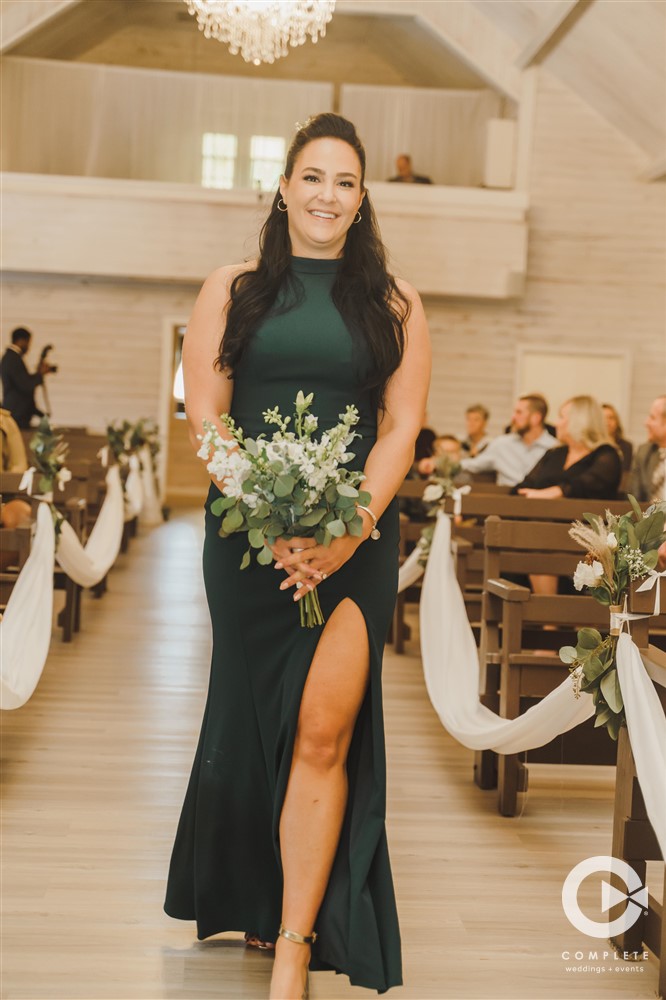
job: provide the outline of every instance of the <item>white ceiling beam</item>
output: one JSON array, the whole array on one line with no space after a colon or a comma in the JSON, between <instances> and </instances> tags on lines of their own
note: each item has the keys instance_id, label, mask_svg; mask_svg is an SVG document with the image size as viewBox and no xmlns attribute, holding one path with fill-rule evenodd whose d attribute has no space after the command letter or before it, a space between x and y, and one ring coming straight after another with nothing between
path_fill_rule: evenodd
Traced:
<instances>
[{"instance_id":1,"label":"white ceiling beam","mask_svg":"<svg viewBox=\"0 0 666 1000\"><path fill-rule=\"evenodd\" d=\"M650 163L648 167L643 170L640 175L640 179L647 182L662 181L666 180L666 152Z\"/></svg>"},{"instance_id":2,"label":"white ceiling beam","mask_svg":"<svg viewBox=\"0 0 666 1000\"><path fill-rule=\"evenodd\" d=\"M0 51L4 52L66 10L79 4L82 0L2 0L0 8Z\"/></svg>"},{"instance_id":3,"label":"white ceiling beam","mask_svg":"<svg viewBox=\"0 0 666 1000\"><path fill-rule=\"evenodd\" d=\"M346 15L366 15L414 18L490 86L516 101L521 99L521 71L515 66L518 44L475 8L471 0L446 0L440 3L429 0L338 0L335 10Z\"/></svg>"},{"instance_id":4,"label":"white ceiling beam","mask_svg":"<svg viewBox=\"0 0 666 1000\"><path fill-rule=\"evenodd\" d=\"M563 0L548 17L544 20L525 47L521 50L516 59L516 65L522 70L542 61L562 40L571 28L594 0Z\"/></svg>"}]
</instances>

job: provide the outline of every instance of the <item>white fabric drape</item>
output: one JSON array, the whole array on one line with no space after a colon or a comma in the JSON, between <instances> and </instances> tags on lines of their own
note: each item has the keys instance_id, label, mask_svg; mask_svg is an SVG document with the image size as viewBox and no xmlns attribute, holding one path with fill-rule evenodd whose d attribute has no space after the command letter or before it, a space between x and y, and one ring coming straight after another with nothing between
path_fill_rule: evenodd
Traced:
<instances>
[{"instance_id":1,"label":"white fabric drape","mask_svg":"<svg viewBox=\"0 0 666 1000\"><path fill-rule=\"evenodd\" d=\"M649 675L662 684L666 683L663 672L654 664L642 658L640 652L628 634L620 634L617 648L617 670L624 703L628 732L637 774L648 816L660 846L662 854L666 859L666 717L653 683Z\"/></svg>"},{"instance_id":2,"label":"white fabric drape","mask_svg":"<svg viewBox=\"0 0 666 1000\"><path fill-rule=\"evenodd\" d=\"M398 154L411 154L414 173L428 175L436 185L477 186L482 185L486 139L487 120L501 116L501 98L491 90L442 90L421 88L345 85L341 87L340 112L354 122L367 149L367 180L386 180L396 174L395 162Z\"/></svg>"},{"instance_id":3,"label":"white fabric drape","mask_svg":"<svg viewBox=\"0 0 666 1000\"><path fill-rule=\"evenodd\" d=\"M142 505L139 517L140 523L148 526L152 526L162 523L163 519L160 502L156 492L152 458L149 447L145 444L139 451L140 470L142 490Z\"/></svg>"},{"instance_id":4,"label":"white fabric drape","mask_svg":"<svg viewBox=\"0 0 666 1000\"><path fill-rule=\"evenodd\" d=\"M12 57L6 57L2 65L2 169L9 171L135 179L201 184L202 176L202 137L206 132L238 136L236 187L250 187L250 140L253 135L283 137L288 146L297 121L304 121L312 114L333 108L333 85L325 83L260 79Z\"/></svg>"},{"instance_id":5,"label":"white fabric drape","mask_svg":"<svg viewBox=\"0 0 666 1000\"><path fill-rule=\"evenodd\" d=\"M128 462L129 466L129 471L125 485L125 502L124 517L126 521L130 520L139 515L141 511L143 503L143 489L140 462L137 455L134 453L129 456Z\"/></svg>"},{"instance_id":6,"label":"white fabric drape","mask_svg":"<svg viewBox=\"0 0 666 1000\"><path fill-rule=\"evenodd\" d=\"M53 610L53 585L55 534L52 515L48 504L42 502L38 508L35 531L29 556L10 595L0 626L0 644L2 651L0 674L0 708L7 710L19 708L30 698L41 676L50 645Z\"/></svg>"},{"instance_id":7,"label":"white fabric drape","mask_svg":"<svg viewBox=\"0 0 666 1000\"><path fill-rule=\"evenodd\" d=\"M106 476L107 492L98 516L84 548L69 522L63 522L56 556L58 563L73 581L85 587L94 586L101 581L113 565L117 557L121 545L124 523L124 502L119 465L114 465L108 469Z\"/></svg>"},{"instance_id":8,"label":"white fabric drape","mask_svg":"<svg viewBox=\"0 0 666 1000\"><path fill-rule=\"evenodd\" d=\"M424 580L420 605L421 649L426 686L433 705L446 729L462 744L472 749L490 749L507 754L542 746L561 733L568 731L592 715L594 708L591 697L574 698L572 684L569 676L551 693L516 719L502 719L479 701L480 674L477 649L455 573L451 551L451 531L449 518L439 512Z\"/></svg>"},{"instance_id":9,"label":"white fabric drape","mask_svg":"<svg viewBox=\"0 0 666 1000\"><path fill-rule=\"evenodd\" d=\"M419 563L419 559L422 554L420 547L416 546L399 569L398 594L411 586L424 575L424 567Z\"/></svg>"}]
</instances>

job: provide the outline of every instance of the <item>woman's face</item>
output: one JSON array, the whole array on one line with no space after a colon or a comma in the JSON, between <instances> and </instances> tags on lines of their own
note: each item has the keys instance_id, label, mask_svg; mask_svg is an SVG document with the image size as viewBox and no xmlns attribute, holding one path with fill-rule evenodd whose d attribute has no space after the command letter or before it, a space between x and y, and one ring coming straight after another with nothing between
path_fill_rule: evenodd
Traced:
<instances>
[{"instance_id":1,"label":"woman's face","mask_svg":"<svg viewBox=\"0 0 666 1000\"><path fill-rule=\"evenodd\" d=\"M614 438L618 428L618 423L613 410L607 407L603 407L603 413L607 432L610 437Z\"/></svg>"},{"instance_id":2,"label":"woman's face","mask_svg":"<svg viewBox=\"0 0 666 1000\"><path fill-rule=\"evenodd\" d=\"M570 445L572 441L569 434L568 425L568 419L570 408L570 403L565 403L560 410L558 417L555 423L556 431L558 440L565 444Z\"/></svg>"},{"instance_id":3,"label":"woman's face","mask_svg":"<svg viewBox=\"0 0 666 1000\"><path fill-rule=\"evenodd\" d=\"M281 178L280 191L283 201L287 206L289 231L294 255L324 258L334 258L342 255L347 233L363 201L364 193L361 189L361 166L355 150L344 141L332 138L324 138L311 141L296 158L291 179Z\"/></svg>"}]
</instances>

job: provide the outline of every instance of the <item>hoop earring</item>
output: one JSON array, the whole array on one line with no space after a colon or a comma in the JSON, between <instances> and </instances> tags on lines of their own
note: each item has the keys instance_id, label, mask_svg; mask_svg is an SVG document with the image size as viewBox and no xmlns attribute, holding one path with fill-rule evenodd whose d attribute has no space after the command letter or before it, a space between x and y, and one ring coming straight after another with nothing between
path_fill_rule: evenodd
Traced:
<instances>
[{"instance_id":1,"label":"hoop earring","mask_svg":"<svg viewBox=\"0 0 666 1000\"><path fill-rule=\"evenodd\" d=\"M277 208L280 212L287 212L288 210L287 206L284 202L282 198L278 199ZM281 205L283 206L285 207L281 207Z\"/></svg>"},{"instance_id":2,"label":"hoop earring","mask_svg":"<svg viewBox=\"0 0 666 1000\"><path fill-rule=\"evenodd\" d=\"M357 224L361 221L362 217L360 211L357 211L356 215L357 213L358 218L354 217L353 224Z\"/></svg>"}]
</instances>

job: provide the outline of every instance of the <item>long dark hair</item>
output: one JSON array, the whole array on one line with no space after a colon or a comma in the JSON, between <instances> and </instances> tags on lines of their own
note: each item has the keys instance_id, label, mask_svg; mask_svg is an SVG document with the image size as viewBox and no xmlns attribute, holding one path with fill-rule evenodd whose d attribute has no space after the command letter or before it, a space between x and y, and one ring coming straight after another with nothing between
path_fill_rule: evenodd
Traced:
<instances>
[{"instance_id":1,"label":"long dark hair","mask_svg":"<svg viewBox=\"0 0 666 1000\"><path fill-rule=\"evenodd\" d=\"M353 334L364 339L372 360L364 385L378 408L383 408L388 380L400 365L405 345L404 324L409 314L410 304L387 269L386 255L368 193L365 190L360 222L351 226L347 234L342 261L331 292L333 302ZM259 238L259 258L257 268L239 273L232 281L224 334L215 366L232 377L250 338L268 312L273 308L282 288L290 284L294 294L285 311L298 300L298 291L290 271L291 245L286 212L278 210L279 189ZM361 167L360 189L364 192L365 151L352 123L337 114L323 113L311 119L296 133L288 152L284 173L288 180L292 175L296 159L308 143L319 138L336 138L348 143L357 154Z\"/></svg>"}]
</instances>

